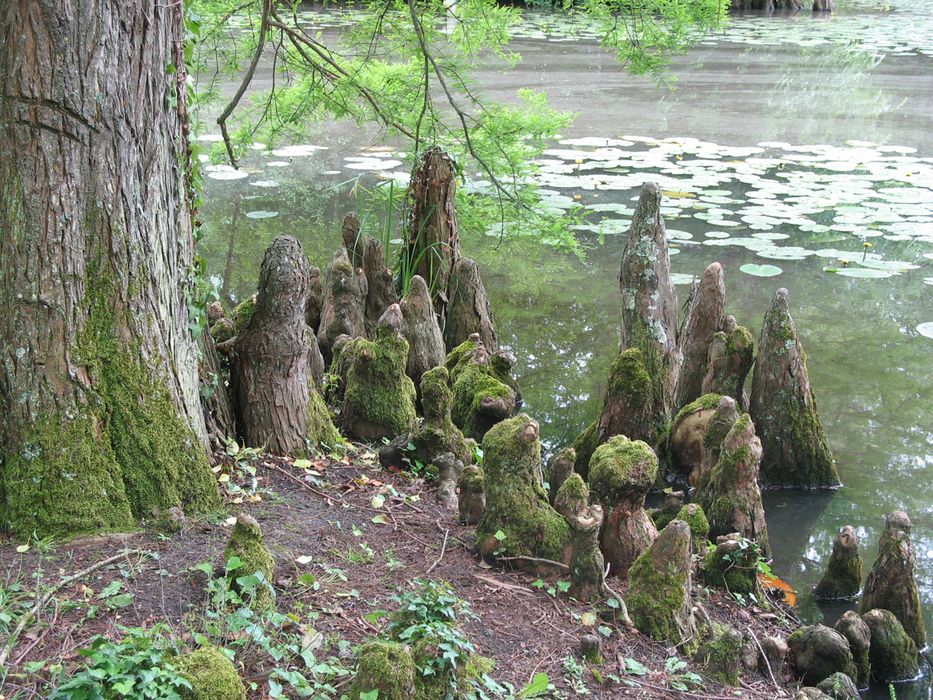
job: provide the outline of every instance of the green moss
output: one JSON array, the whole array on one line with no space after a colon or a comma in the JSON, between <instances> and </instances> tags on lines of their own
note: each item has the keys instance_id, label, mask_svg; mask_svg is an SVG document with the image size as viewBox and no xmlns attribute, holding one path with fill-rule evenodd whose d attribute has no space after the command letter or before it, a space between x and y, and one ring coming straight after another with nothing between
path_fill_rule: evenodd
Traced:
<instances>
[{"instance_id":1,"label":"green moss","mask_svg":"<svg viewBox=\"0 0 933 700\"><path fill-rule=\"evenodd\" d=\"M461 492L474 493L483 493L485 488L484 479L484 472L479 466L471 465L464 468L458 481L458 485Z\"/></svg>"},{"instance_id":2,"label":"green moss","mask_svg":"<svg viewBox=\"0 0 933 700\"><path fill-rule=\"evenodd\" d=\"M477 346L477 342L468 338L448 353L445 362L445 366L450 376L450 382L453 383L459 370L459 366Z\"/></svg>"},{"instance_id":3,"label":"green moss","mask_svg":"<svg viewBox=\"0 0 933 700\"><path fill-rule=\"evenodd\" d=\"M183 690L183 697L187 700L246 700L247 696L244 685L234 665L219 649L212 647L205 647L173 659L172 664L178 673L187 679L192 686L191 690Z\"/></svg>"},{"instance_id":4,"label":"green moss","mask_svg":"<svg viewBox=\"0 0 933 700\"><path fill-rule=\"evenodd\" d=\"M256 307L256 295L252 295L237 305L231 312L230 319L233 324L233 335L237 335L244 329L251 319Z\"/></svg>"},{"instance_id":5,"label":"green moss","mask_svg":"<svg viewBox=\"0 0 933 700\"><path fill-rule=\"evenodd\" d=\"M536 438L536 429L527 415L523 414L499 423L490 429L483 440L486 504L486 508L476 530L477 546L481 554L488 556L496 551L511 555L539 557L564 562L569 553L570 528L564 518L552 508L541 484L540 442ZM535 435L535 439L527 439L530 433ZM500 531L504 537L495 537Z\"/></svg>"},{"instance_id":6,"label":"green moss","mask_svg":"<svg viewBox=\"0 0 933 700\"><path fill-rule=\"evenodd\" d=\"M736 326L733 330L727 337L726 348L729 353L742 352L751 352L753 345L753 338L750 331L743 326Z\"/></svg>"},{"instance_id":7,"label":"green moss","mask_svg":"<svg viewBox=\"0 0 933 700\"><path fill-rule=\"evenodd\" d=\"M712 393L708 393L696 399L679 410L671 424L675 426L686 416L704 410L715 410L722 398L720 394Z\"/></svg>"},{"instance_id":8,"label":"green moss","mask_svg":"<svg viewBox=\"0 0 933 700\"><path fill-rule=\"evenodd\" d=\"M482 401L487 398L502 399L508 402L514 401L514 391L497 377L489 365L475 364L470 363L460 370L453 385L453 403L451 412L452 420L463 432L466 436L481 440L490 426L491 420L482 413Z\"/></svg>"},{"instance_id":9,"label":"green moss","mask_svg":"<svg viewBox=\"0 0 933 700\"><path fill-rule=\"evenodd\" d=\"M377 690L379 700L416 700L415 690L416 672L415 663L410 649L406 646L395 642L374 641L366 644L361 649L355 677L349 692L350 700L360 700L362 694Z\"/></svg>"},{"instance_id":10,"label":"green moss","mask_svg":"<svg viewBox=\"0 0 933 700\"><path fill-rule=\"evenodd\" d=\"M336 445L340 438L339 433L333 423L330 412L326 403L314 384L311 378L309 382L308 417L308 439L313 446L324 445L330 447Z\"/></svg>"},{"instance_id":11,"label":"green moss","mask_svg":"<svg viewBox=\"0 0 933 700\"><path fill-rule=\"evenodd\" d=\"M883 683L904 680L915 677L919 672L917 647L895 615L887 610L875 609L862 616L871 631L871 638L869 652L871 675L876 682Z\"/></svg>"},{"instance_id":12,"label":"green moss","mask_svg":"<svg viewBox=\"0 0 933 700\"><path fill-rule=\"evenodd\" d=\"M690 528L693 544L693 551L696 553L706 551L707 539L710 528L709 523L701 506L695 503L691 503L683 506L677 514L676 519L686 522Z\"/></svg>"},{"instance_id":13,"label":"green moss","mask_svg":"<svg viewBox=\"0 0 933 700\"><path fill-rule=\"evenodd\" d=\"M241 566L230 572L235 590L241 590L236 582L236 578L255 575L258 571L265 580L258 585L251 605L258 610L269 609L274 603L275 596L273 586L275 561L271 553L266 547L258 524L251 516L239 515L230 538L224 552L225 562L234 557L240 558Z\"/></svg>"},{"instance_id":14,"label":"green moss","mask_svg":"<svg viewBox=\"0 0 933 700\"><path fill-rule=\"evenodd\" d=\"M409 347L406 339L390 327L378 327L374 341L361 338L355 339L342 350L350 357L344 396L344 413L352 413L354 419L364 421L390 438L410 430L416 421L415 405L416 391L412 380L405 374Z\"/></svg>"},{"instance_id":15,"label":"green moss","mask_svg":"<svg viewBox=\"0 0 933 700\"><path fill-rule=\"evenodd\" d=\"M203 445L182 416L159 373L168 374L173 368L150 366L139 348L124 344L113 302L114 295L107 279L92 270L84 306L88 315L74 350L74 358L86 368L93 389L86 391L88 402L75 407L73 415L58 414L41 417L6 458L3 474L9 525L18 535L62 535L131 528L135 520L151 517L173 507L180 507L190 514L208 511L219 506L219 495Z\"/></svg>"},{"instance_id":16,"label":"green moss","mask_svg":"<svg viewBox=\"0 0 933 700\"><path fill-rule=\"evenodd\" d=\"M757 578L757 555L752 548L748 548L744 554L733 552L730 559L725 558L726 551L721 545L710 550L705 556L701 567L702 577L708 584L725 589L731 593L756 593L760 590Z\"/></svg>"},{"instance_id":17,"label":"green moss","mask_svg":"<svg viewBox=\"0 0 933 700\"><path fill-rule=\"evenodd\" d=\"M737 686L739 682L743 641L742 635L723 625L714 622L711 636L701 644L695 656L696 661L705 666L706 674L723 685Z\"/></svg>"},{"instance_id":18,"label":"green moss","mask_svg":"<svg viewBox=\"0 0 933 700\"><path fill-rule=\"evenodd\" d=\"M210 328L210 334L216 343L224 342L230 339L236 335L235 327L231 319L225 317L217 320Z\"/></svg>"},{"instance_id":19,"label":"green moss","mask_svg":"<svg viewBox=\"0 0 933 700\"><path fill-rule=\"evenodd\" d=\"M682 634L675 621L675 615L685 606L685 597L689 588L689 571L680 569L672 562L659 566L653 556L653 548L649 548L638 557L629 571L629 587L626 601L631 618L637 629L656 640L677 643L682 642ZM688 641L689 654L696 649L696 641Z\"/></svg>"},{"instance_id":20,"label":"green moss","mask_svg":"<svg viewBox=\"0 0 933 700\"><path fill-rule=\"evenodd\" d=\"M447 383L449 375L445 367L436 367L424 373L421 382L421 394L424 417L424 424L414 432L411 440L415 447L415 458L425 463L429 463L440 454L451 452L460 460L467 464L472 460L472 452L462 432L453 422L451 418L452 393Z\"/></svg>"},{"instance_id":21,"label":"green moss","mask_svg":"<svg viewBox=\"0 0 933 700\"><path fill-rule=\"evenodd\" d=\"M658 461L653 451L646 443L639 440L630 440L623 435L618 435L596 448L590 461L589 470L589 483L594 496L605 506L611 506L635 493L645 494L655 481L658 471Z\"/></svg>"},{"instance_id":22,"label":"green moss","mask_svg":"<svg viewBox=\"0 0 933 700\"><path fill-rule=\"evenodd\" d=\"M558 492L558 497L563 495L563 500L587 503L589 496L589 490L586 484L580 476L574 473L564 481Z\"/></svg>"},{"instance_id":23,"label":"green moss","mask_svg":"<svg viewBox=\"0 0 933 700\"><path fill-rule=\"evenodd\" d=\"M575 439L571 444L571 448L575 450L576 456L574 467L574 471L579 474L584 480L588 479L590 459L597 446L597 421L592 421Z\"/></svg>"}]
</instances>

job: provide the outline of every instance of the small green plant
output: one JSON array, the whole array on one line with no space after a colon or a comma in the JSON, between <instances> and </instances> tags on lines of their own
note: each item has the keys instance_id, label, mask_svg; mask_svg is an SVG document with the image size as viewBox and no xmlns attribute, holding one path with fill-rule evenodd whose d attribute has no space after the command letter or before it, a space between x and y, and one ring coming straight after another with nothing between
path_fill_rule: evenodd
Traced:
<instances>
[{"instance_id":1,"label":"small green plant","mask_svg":"<svg viewBox=\"0 0 933 700\"><path fill-rule=\"evenodd\" d=\"M563 676L565 681L574 693L578 696L585 696L590 694L589 690L586 686L583 678L586 668L585 664L570 654L564 659L563 666L564 671Z\"/></svg>"},{"instance_id":2,"label":"small green plant","mask_svg":"<svg viewBox=\"0 0 933 700\"><path fill-rule=\"evenodd\" d=\"M744 537L740 537L736 541L739 547L735 550L727 553L723 556L723 561L728 562L732 566L740 568L748 568L747 562L753 559L756 572L768 576L773 576L772 570L759 545L756 541L748 539Z\"/></svg>"},{"instance_id":3,"label":"small green plant","mask_svg":"<svg viewBox=\"0 0 933 700\"><path fill-rule=\"evenodd\" d=\"M254 501L261 500L262 491L259 487L258 483L256 463L262 455L262 450L239 445L235 440L230 439L226 441L225 453L231 459L230 463L217 465L213 469L217 475L217 479L225 495L234 503L241 503L245 500Z\"/></svg>"},{"instance_id":4,"label":"small green plant","mask_svg":"<svg viewBox=\"0 0 933 700\"><path fill-rule=\"evenodd\" d=\"M187 680L176 672L170 660L179 650L169 637L169 628L162 623L148 630L119 627L125 636L120 642L112 642L100 635L92 639L90 646L78 652L86 659L84 668L56 688L48 700L93 700L123 697L180 700L184 690L192 688Z\"/></svg>"},{"instance_id":5,"label":"small green plant","mask_svg":"<svg viewBox=\"0 0 933 700\"><path fill-rule=\"evenodd\" d=\"M702 685L702 679L698 674L685 670L688 663L675 656L670 656L665 663L665 670L668 675L668 682L671 688L681 692L685 692L689 691L690 686L696 687Z\"/></svg>"}]
</instances>

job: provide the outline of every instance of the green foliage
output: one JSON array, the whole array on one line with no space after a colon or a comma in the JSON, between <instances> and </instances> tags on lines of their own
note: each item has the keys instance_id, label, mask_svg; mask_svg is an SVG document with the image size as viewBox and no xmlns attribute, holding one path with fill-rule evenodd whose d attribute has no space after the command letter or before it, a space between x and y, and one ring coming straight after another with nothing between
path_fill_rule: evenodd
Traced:
<instances>
[{"instance_id":1,"label":"green foliage","mask_svg":"<svg viewBox=\"0 0 933 700\"><path fill-rule=\"evenodd\" d=\"M112 642L100 635L93 638L90 646L78 651L86 659L85 666L53 691L48 700L106 700L125 697L153 699L181 700L184 691L191 688L190 683L176 670L171 661L178 651L167 635L169 628L160 624L148 630L119 627L126 634L120 642Z\"/></svg>"}]
</instances>

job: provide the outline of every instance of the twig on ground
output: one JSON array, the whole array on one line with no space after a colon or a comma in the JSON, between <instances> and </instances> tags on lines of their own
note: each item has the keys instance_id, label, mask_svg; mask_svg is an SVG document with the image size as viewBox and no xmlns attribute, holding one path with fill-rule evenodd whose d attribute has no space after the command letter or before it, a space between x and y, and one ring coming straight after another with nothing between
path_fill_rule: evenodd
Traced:
<instances>
[{"instance_id":1,"label":"twig on ground","mask_svg":"<svg viewBox=\"0 0 933 700\"><path fill-rule=\"evenodd\" d=\"M437 558L426 571L426 573L430 573L442 560L446 551L446 549L449 533L449 528L444 531L444 537L440 554ZM440 521L435 521L439 529L440 529Z\"/></svg>"},{"instance_id":2,"label":"twig on ground","mask_svg":"<svg viewBox=\"0 0 933 700\"><path fill-rule=\"evenodd\" d=\"M496 559L502 561L523 561L543 564L555 567L562 571L570 572L570 567L564 563L542 558L526 556L501 556Z\"/></svg>"}]
</instances>

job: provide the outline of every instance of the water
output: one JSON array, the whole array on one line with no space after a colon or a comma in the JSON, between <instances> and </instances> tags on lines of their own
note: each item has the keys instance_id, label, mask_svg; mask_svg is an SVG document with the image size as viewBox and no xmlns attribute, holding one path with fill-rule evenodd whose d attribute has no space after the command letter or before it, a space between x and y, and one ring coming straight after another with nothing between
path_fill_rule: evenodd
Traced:
<instances>
[{"instance_id":1,"label":"water","mask_svg":"<svg viewBox=\"0 0 933 700\"><path fill-rule=\"evenodd\" d=\"M874 559L883 514L899 508L910 513L927 628L933 627L933 340L916 329L933 320L933 107L933 4L926 1L880 11L852 7L831 19L743 17L674 63L675 92L624 74L578 26L537 15L512 45L524 60L512 71L487 70L478 79L490 97L508 102L520 86L547 89L555 107L578 112L577 121L541 166L550 205L560 208L576 203L603 210L589 215L599 230L578 232L587 253L585 263L528 239L505 239L466 231L463 252L479 260L503 342L515 356L527 409L540 423L548 446L568 443L597 413L609 364L618 350L619 297L617 276L627 218L640 182L653 178L667 191L665 215L672 237L672 269L682 276L697 275L715 259L726 268L727 310L757 335L766 306L777 286L789 287L792 311L808 355L811 380L845 488L831 494L771 493L765 499L777 573L805 592L818 580L839 527L855 525L868 567ZM324 268L338 242L340 217L357 206L354 194L340 184L365 172L347 167L370 145L364 164L398 160L374 131L336 124L315 135L312 142L329 148L297 156L256 153L247 160L248 178L207 181L205 256L231 300L251 294L264 247L280 232L298 236L313 263ZM777 276L757 277L739 270L745 264L780 267ZM927 681L899 689L899 697L929 697ZM405 177L405 166L388 163L378 169ZM806 606L807 616L820 616L819 608ZM825 609L829 621L840 611Z\"/></svg>"}]
</instances>

